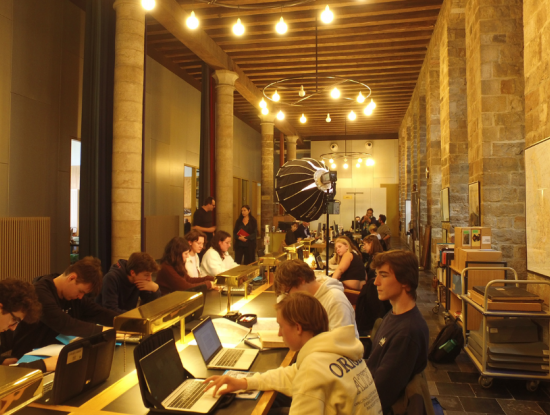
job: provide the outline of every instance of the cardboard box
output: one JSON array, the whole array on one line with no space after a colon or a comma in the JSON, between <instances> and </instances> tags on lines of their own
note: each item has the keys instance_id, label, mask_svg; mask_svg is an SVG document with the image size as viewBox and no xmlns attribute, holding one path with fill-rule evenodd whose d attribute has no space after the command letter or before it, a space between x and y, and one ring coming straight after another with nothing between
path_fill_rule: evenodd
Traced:
<instances>
[{"instance_id":1,"label":"cardboard box","mask_svg":"<svg viewBox=\"0 0 550 415\"><path fill-rule=\"evenodd\" d=\"M491 249L492 235L491 228L487 227L455 227L455 248L474 249ZM479 234L481 236L480 240L476 240ZM476 236L474 241L472 235Z\"/></svg>"},{"instance_id":2,"label":"cardboard box","mask_svg":"<svg viewBox=\"0 0 550 415\"><path fill-rule=\"evenodd\" d=\"M502 253L503 252L489 249L471 249L455 248L455 252L459 253L458 254L457 263L457 268L460 270L464 269L467 261L488 262L497 262L502 260Z\"/></svg>"}]
</instances>

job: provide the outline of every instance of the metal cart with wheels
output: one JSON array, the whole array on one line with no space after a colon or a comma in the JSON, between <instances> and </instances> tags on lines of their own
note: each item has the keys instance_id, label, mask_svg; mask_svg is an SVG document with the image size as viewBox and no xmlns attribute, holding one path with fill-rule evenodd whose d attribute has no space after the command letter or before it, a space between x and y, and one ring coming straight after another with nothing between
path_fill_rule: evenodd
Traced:
<instances>
[{"instance_id":1,"label":"metal cart with wheels","mask_svg":"<svg viewBox=\"0 0 550 415\"><path fill-rule=\"evenodd\" d=\"M512 311L492 311L488 310L488 298L487 293L490 286L497 284L515 284L517 288L521 285L536 284L550 285L550 281L536 280L518 280L517 272L513 268L507 267L468 267L463 269L461 274L462 284L462 293L461 298L464 312L467 313L467 305L469 305L482 314L481 359L478 358L470 345L470 334L467 329L466 324L462 324L465 343L464 349L476 367L480 372L479 384L484 388L490 388L493 383L493 379L498 378L525 380L526 384L526 388L530 391L536 391L541 380L550 381L550 371L545 372L539 372L512 370L506 370L496 369L488 367L488 348L487 317L500 317L504 318L517 317L527 318L546 319L546 324L550 327L550 313L547 311L536 312ZM490 281L486 286L482 307L467 296L467 271L482 271L492 270L503 271L511 271L514 276L514 280L508 279L499 279Z\"/></svg>"}]
</instances>

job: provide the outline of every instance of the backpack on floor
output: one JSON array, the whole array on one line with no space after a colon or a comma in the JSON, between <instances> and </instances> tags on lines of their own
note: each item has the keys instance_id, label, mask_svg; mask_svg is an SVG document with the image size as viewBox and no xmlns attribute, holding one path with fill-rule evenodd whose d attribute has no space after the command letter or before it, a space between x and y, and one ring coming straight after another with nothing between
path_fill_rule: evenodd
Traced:
<instances>
[{"instance_id":1,"label":"backpack on floor","mask_svg":"<svg viewBox=\"0 0 550 415\"><path fill-rule=\"evenodd\" d=\"M456 323L452 322L446 324L441 330L429 350L428 357L429 360L435 363L452 363L460 353L464 345L463 331Z\"/></svg>"}]
</instances>

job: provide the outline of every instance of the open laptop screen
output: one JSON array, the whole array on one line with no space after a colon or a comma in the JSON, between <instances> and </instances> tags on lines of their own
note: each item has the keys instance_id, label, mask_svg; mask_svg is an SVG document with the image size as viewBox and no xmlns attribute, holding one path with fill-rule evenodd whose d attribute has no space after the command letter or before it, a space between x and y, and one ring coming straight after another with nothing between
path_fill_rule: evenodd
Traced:
<instances>
[{"instance_id":1,"label":"open laptop screen","mask_svg":"<svg viewBox=\"0 0 550 415\"><path fill-rule=\"evenodd\" d=\"M165 399L186 380L185 372L178 353L173 339L158 348L140 360L140 364L151 395L160 403Z\"/></svg>"},{"instance_id":2,"label":"open laptop screen","mask_svg":"<svg viewBox=\"0 0 550 415\"><path fill-rule=\"evenodd\" d=\"M205 362L209 362L210 360L221 347L222 346L211 319L209 317L193 330L193 334Z\"/></svg>"}]
</instances>

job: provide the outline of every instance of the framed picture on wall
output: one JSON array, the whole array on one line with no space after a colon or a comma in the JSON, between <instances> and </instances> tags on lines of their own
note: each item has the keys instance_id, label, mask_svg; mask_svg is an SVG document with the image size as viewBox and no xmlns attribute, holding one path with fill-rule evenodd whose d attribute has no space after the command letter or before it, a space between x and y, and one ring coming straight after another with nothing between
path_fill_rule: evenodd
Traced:
<instances>
[{"instance_id":1,"label":"framed picture on wall","mask_svg":"<svg viewBox=\"0 0 550 415\"><path fill-rule=\"evenodd\" d=\"M474 182L468 184L469 206L469 226L481 226L480 209L480 182L478 181Z\"/></svg>"},{"instance_id":2,"label":"framed picture on wall","mask_svg":"<svg viewBox=\"0 0 550 415\"><path fill-rule=\"evenodd\" d=\"M441 221L444 222L449 222L450 220L450 216L449 195L449 188L447 187L443 189L442 188L440 195L441 217Z\"/></svg>"}]
</instances>

